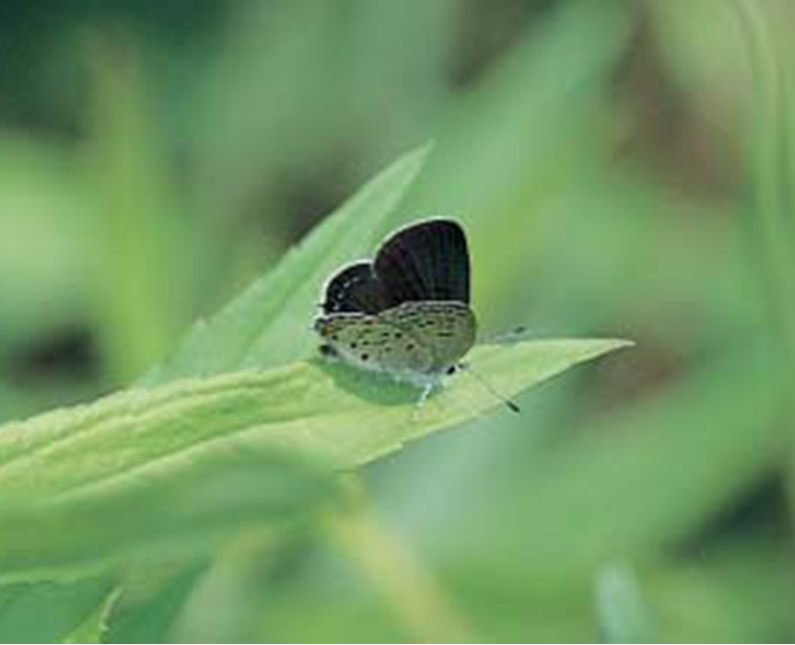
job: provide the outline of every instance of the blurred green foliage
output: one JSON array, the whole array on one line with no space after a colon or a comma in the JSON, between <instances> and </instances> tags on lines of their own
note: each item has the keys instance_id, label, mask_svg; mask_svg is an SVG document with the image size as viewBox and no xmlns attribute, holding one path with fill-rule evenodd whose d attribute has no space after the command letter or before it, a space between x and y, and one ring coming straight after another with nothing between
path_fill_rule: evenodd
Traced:
<instances>
[{"instance_id":1,"label":"blurred green foliage","mask_svg":"<svg viewBox=\"0 0 795 645\"><path fill-rule=\"evenodd\" d=\"M793 170L795 122L792 68L795 9L787 0L544 0L387 0L59 3L51 1L3 6L0 35L0 418L4 422L110 392L137 382L203 374L203 367L172 352L195 319L206 318L264 272L352 192L400 155L433 141L428 160L400 206L381 219L349 220L346 231L361 247L406 221L437 214L455 215L468 229L473 259L474 304L486 336L526 323L537 336L615 336L635 339L639 345L522 398L523 415L494 414L411 446L366 470L370 516L344 525L307 518L275 528L243 526L197 558L178 547L206 536L175 531L177 548L72 579L0 586L0 641L392 642L418 638L418 625L436 620L440 638L470 637L493 642L604 640L767 642L792 640L795 622L789 599L793 582L791 376L793 365ZM385 543L441 614L428 617L401 606L394 571L377 559ZM277 365L313 349L309 321L290 320L294 335L286 346L255 345L245 365ZM281 298L321 289L316 274L290 274L286 262L270 278ZM215 353L207 340L207 373L241 366ZM312 268L318 274L344 260L335 246ZM214 500L222 511L230 489Z\"/></svg>"}]
</instances>

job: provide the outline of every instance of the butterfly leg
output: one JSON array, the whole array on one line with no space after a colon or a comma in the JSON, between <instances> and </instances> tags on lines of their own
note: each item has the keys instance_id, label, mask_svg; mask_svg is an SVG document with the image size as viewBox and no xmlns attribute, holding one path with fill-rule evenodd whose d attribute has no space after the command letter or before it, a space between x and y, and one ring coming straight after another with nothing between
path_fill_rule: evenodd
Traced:
<instances>
[{"instance_id":1,"label":"butterfly leg","mask_svg":"<svg viewBox=\"0 0 795 645\"><path fill-rule=\"evenodd\" d=\"M436 383L429 383L424 386L416 405L420 408L424 406L430 396L436 387Z\"/></svg>"},{"instance_id":2,"label":"butterfly leg","mask_svg":"<svg viewBox=\"0 0 795 645\"><path fill-rule=\"evenodd\" d=\"M437 383L431 382L424 385L412 411L412 421L416 422L419 418L421 412L429 398L438 385Z\"/></svg>"}]
</instances>

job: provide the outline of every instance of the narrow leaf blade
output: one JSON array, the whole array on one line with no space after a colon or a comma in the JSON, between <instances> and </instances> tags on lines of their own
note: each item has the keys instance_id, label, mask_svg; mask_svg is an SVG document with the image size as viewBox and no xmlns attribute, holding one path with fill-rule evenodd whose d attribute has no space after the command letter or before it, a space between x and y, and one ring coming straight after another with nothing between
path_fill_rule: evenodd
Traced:
<instances>
[{"instance_id":1,"label":"narrow leaf blade","mask_svg":"<svg viewBox=\"0 0 795 645\"><path fill-rule=\"evenodd\" d=\"M429 149L422 148L402 157L361 189L335 212L314 229L302 243L290 250L273 271L257 281L211 319L197 323L170 359L149 372L141 384L156 385L189 376L206 376L253 366L266 367L284 364L305 356L314 341L307 328L317 308L320 287L333 270L342 264L372 251L385 220L400 202L424 164Z\"/></svg>"}]
</instances>

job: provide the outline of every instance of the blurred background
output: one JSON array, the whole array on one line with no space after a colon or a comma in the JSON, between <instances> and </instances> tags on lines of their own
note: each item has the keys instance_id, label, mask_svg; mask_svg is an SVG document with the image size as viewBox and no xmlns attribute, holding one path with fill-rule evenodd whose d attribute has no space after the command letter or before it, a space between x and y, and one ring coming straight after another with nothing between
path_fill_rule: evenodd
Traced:
<instances>
[{"instance_id":1,"label":"blurred background","mask_svg":"<svg viewBox=\"0 0 795 645\"><path fill-rule=\"evenodd\" d=\"M414 445L365 472L377 514L436 578L449 603L481 640L493 642L608 640L774 642L795 638L790 428L793 417L777 368L790 366L789 305L794 115L790 101L792 48L785 35L795 28L795 5L781 1L375 0L93 1L70 3L43 0L0 7L0 418L3 422L128 386L168 351L196 318L217 310L377 171L405 152L433 140L431 160L393 224L437 214L454 215L466 223L473 257L474 305L486 337L525 324L538 336L620 336L638 344L522 397L523 415L500 413ZM297 529L288 541L246 536L205 561L139 575L114 611L107 640L124 642L392 642L414 638L361 573L317 535ZM30 621L33 602L0 603L0 641L24 624L30 643L56 637L62 616L89 606L100 591L89 582L35 590L57 610Z\"/></svg>"}]
</instances>

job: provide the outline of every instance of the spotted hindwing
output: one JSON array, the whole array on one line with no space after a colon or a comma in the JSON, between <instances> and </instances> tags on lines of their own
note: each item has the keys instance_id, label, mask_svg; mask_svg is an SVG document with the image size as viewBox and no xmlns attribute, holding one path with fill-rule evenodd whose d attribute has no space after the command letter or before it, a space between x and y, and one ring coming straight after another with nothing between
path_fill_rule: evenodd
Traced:
<instances>
[{"instance_id":1,"label":"spotted hindwing","mask_svg":"<svg viewBox=\"0 0 795 645\"><path fill-rule=\"evenodd\" d=\"M346 313L320 317L316 320L315 327L332 354L346 362L362 369L389 373L396 378L410 378L411 374L427 373L433 366L433 356L429 348L410 332L378 316L355 313Z\"/></svg>"},{"instance_id":2,"label":"spotted hindwing","mask_svg":"<svg viewBox=\"0 0 795 645\"><path fill-rule=\"evenodd\" d=\"M400 329L410 337L418 339L431 355L431 362L426 371L432 373L444 372L449 368L458 364L473 345L476 337L476 320L470 307L462 303L431 301L427 302L408 302L383 312L379 315L379 319Z\"/></svg>"}]
</instances>

